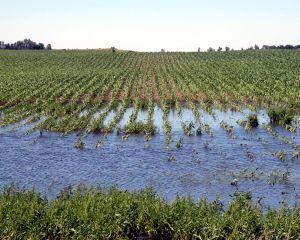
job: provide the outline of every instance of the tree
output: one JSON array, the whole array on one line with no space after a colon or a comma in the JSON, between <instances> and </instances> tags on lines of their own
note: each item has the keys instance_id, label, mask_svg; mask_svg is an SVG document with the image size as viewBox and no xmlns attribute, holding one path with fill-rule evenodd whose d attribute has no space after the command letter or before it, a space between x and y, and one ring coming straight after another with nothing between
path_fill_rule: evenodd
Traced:
<instances>
[{"instance_id":1,"label":"tree","mask_svg":"<svg viewBox=\"0 0 300 240\"><path fill-rule=\"evenodd\" d=\"M25 49L33 49L40 50L45 49L45 47L43 43L41 43L37 44L37 43L32 41L29 39L25 39L22 41L18 41L14 43L11 44L9 43L6 44L3 42L0 43L0 49L20 50Z\"/></svg>"},{"instance_id":2,"label":"tree","mask_svg":"<svg viewBox=\"0 0 300 240\"><path fill-rule=\"evenodd\" d=\"M48 50L52 50L52 48L51 44L47 44L46 50L47 49Z\"/></svg>"},{"instance_id":3,"label":"tree","mask_svg":"<svg viewBox=\"0 0 300 240\"><path fill-rule=\"evenodd\" d=\"M41 50L45 49L45 48L43 43L39 43L37 46L37 49Z\"/></svg>"},{"instance_id":4,"label":"tree","mask_svg":"<svg viewBox=\"0 0 300 240\"><path fill-rule=\"evenodd\" d=\"M225 51L230 51L230 48L226 46L225 49Z\"/></svg>"},{"instance_id":5,"label":"tree","mask_svg":"<svg viewBox=\"0 0 300 240\"><path fill-rule=\"evenodd\" d=\"M0 41L0 49L4 49L5 47L5 45L3 41Z\"/></svg>"},{"instance_id":6,"label":"tree","mask_svg":"<svg viewBox=\"0 0 300 240\"><path fill-rule=\"evenodd\" d=\"M262 48L263 49L269 49L271 48L267 45L263 45Z\"/></svg>"},{"instance_id":7,"label":"tree","mask_svg":"<svg viewBox=\"0 0 300 240\"><path fill-rule=\"evenodd\" d=\"M294 46L290 45L286 45L285 48L286 49L294 49Z\"/></svg>"},{"instance_id":8,"label":"tree","mask_svg":"<svg viewBox=\"0 0 300 240\"><path fill-rule=\"evenodd\" d=\"M222 47L219 47L217 51L219 52L222 51Z\"/></svg>"},{"instance_id":9,"label":"tree","mask_svg":"<svg viewBox=\"0 0 300 240\"><path fill-rule=\"evenodd\" d=\"M259 50L259 46L255 44L254 47L255 50Z\"/></svg>"},{"instance_id":10,"label":"tree","mask_svg":"<svg viewBox=\"0 0 300 240\"><path fill-rule=\"evenodd\" d=\"M215 50L211 47L209 47L207 51L210 52L214 52Z\"/></svg>"}]
</instances>

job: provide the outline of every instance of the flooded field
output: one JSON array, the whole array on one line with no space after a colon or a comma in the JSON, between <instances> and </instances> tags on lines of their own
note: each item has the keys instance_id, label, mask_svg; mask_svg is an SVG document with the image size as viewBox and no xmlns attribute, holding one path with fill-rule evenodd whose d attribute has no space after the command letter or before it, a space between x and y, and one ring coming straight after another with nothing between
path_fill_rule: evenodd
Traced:
<instances>
[{"instance_id":1,"label":"flooded field","mask_svg":"<svg viewBox=\"0 0 300 240\"><path fill-rule=\"evenodd\" d=\"M74 133L63 136L58 133L43 132L41 136L39 130L29 134L26 133L34 126L30 125L11 126L0 129L0 187L6 186L13 182L28 188L32 187L53 199L61 189L70 185L75 186L79 184L90 185L105 188L116 185L123 190L132 190L151 187L161 196L172 202L176 196L189 196L195 199L206 197L210 200L220 197L221 201L226 204L236 192L244 191L251 192L254 200L265 207L277 207L283 204L292 205L300 202L300 163L299 154L300 136L299 131L291 132L281 127L268 125L269 121L267 114L262 110L257 113L259 126L250 130L246 130L237 122L246 118L250 111L246 109L243 113L230 111L226 112L215 111L213 116L201 111L201 120L196 121L191 110L183 109L180 116L176 111L171 111L168 117L171 127L172 137L169 150L165 147L166 137L163 130L163 111L156 106L153 118L158 131L150 140L141 135L130 135L124 139L124 134L111 133L105 136L101 134L89 134L83 138ZM128 122L133 109L128 107L119 125L122 129ZM183 124L192 123L194 131L191 136L184 134ZM138 110L137 121L147 122L147 111ZM79 137L84 141L84 149L76 149L74 145ZM200 135L193 134L199 125L209 127L206 131L203 127ZM104 124L108 124L115 115L112 111L104 120ZM295 121L294 126L300 125Z\"/></svg>"}]
</instances>

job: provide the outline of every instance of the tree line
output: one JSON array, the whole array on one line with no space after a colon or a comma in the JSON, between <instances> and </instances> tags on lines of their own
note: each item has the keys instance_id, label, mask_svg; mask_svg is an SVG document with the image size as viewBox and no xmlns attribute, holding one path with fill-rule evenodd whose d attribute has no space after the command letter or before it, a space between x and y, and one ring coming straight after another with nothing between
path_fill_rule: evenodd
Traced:
<instances>
[{"instance_id":1,"label":"tree line","mask_svg":"<svg viewBox=\"0 0 300 240\"><path fill-rule=\"evenodd\" d=\"M245 49L243 48L240 49L243 50L253 50L266 49L264 50L273 49L286 49L291 50L300 49L300 45L267 45L263 45L261 48L257 45L255 45ZM222 47L218 47L217 50L211 47L207 49L207 52L222 51L223 51L223 49ZM235 51L234 49L230 49L229 47L225 47L224 50L227 51ZM198 48L198 52L202 51L200 50L202 49Z\"/></svg>"},{"instance_id":2,"label":"tree line","mask_svg":"<svg viewBox=\"0 0 300 240\"><path fill-rule=\"evenodd\" d=\"M262 48L263 49L300 49L300 45L279 45L277 46L273 45L271 46L267 45L263 45Z\"/></svg>"},{"instance_id":3,"label":"tree line","mask_svg":"<svg viewBox=\"0 0 300 240\"><path fill-rule=\"evenodd\" d=\"M22 41L18 41L14 43L6 43L2 41L0 41L0 49L17 50L23 50L27 49L36 50L43 50L45 49L50 50L52 49L51 44L47 44L46 46L46 48L44 43L37 43L29 39L25 39Z\"/></svg>"}]
</instances>

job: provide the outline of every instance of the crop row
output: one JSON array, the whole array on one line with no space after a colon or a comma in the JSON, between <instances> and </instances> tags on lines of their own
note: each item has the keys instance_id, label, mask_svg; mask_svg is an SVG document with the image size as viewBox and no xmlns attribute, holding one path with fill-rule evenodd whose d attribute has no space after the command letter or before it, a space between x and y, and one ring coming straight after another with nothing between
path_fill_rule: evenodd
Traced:
<instances>
[{"instance_id":1,"label":"crop row","mask_svg":"<svg viewBox=\"0 0 300 240\"><path fill-rule=\"evenodd\" d=\"M278 114L277 109L284 109L289 112L284 114L285 119L287 114L298 115L300 108L300 53L296 51L281 50L263 51L244 51L212 53L142 53L127 51L112 52L111 51L0 51L0 122L3 127L12 124L22 124L35 123L35 129L61 132L65 134L74 131L80 132L84 134L101 132L106 134L117 128L125 113L129 107L133 107L129 120L123 130L125 135L142 132L149 138L155 131L153 119L156 104L163 110L163 128L167 137L166 144L168 148L171 140L171 125L168 118L170 109L174 108L180 116L183 106L192 110L195 118L196 129L201 128L210 135L209 125L200 122L200 113L199 108L213 115L213 109L217 108L222 111L229 109L241 111L245 108L256 110L262 107ZM138 121L138 112L145 109L148 113L146 124ZM114 117L105 126L104 121L110 113L115 113Z\"/></svg>"}]
</instances>

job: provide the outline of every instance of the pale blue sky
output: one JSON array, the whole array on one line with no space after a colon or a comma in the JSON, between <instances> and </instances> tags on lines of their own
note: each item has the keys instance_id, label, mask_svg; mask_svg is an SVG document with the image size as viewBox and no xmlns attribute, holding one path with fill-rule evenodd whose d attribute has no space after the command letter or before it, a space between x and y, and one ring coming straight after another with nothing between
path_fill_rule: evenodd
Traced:
<instances>
[{"instance_id":1,"label":"pale blue sky","mask_svg":"<svg viewBox=\"0 0 300 240\"><path fill-rule=\"evenodd\" d=\"M187 51L195 51L198 46L203 49L210 47L227 46L235 48L247 47L254 44L300 44L300 0L254 0L250 1L238 0L210 0L160 1L156 0L148 1L129 0L125 1L115 0L108 1L94 0L53 0L49 1L37 0L0 0L0 40L10 42L26 38L46 43L51 43L54 48L103 48L114 46L118 48L145 51L158 51L162 48L172 51L180 50Z\"/></svg>"}]
</instances>

